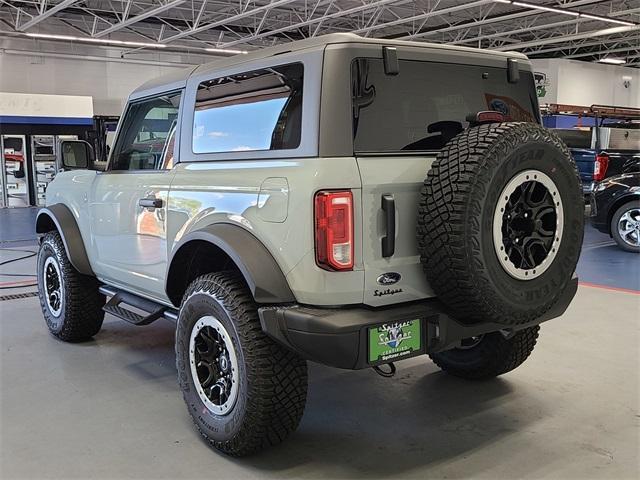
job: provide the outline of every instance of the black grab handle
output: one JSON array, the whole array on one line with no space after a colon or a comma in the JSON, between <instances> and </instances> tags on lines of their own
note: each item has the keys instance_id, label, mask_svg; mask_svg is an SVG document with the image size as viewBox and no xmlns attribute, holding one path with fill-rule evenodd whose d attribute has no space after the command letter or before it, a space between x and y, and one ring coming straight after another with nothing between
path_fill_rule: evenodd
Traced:
<instances>
[{"instance_id":1,"label":"black grab handle","mask_svg":"<svg viewBox=\"0 0 640 480\"><path fill-rule=\"evenodd\" d=\"M382 197L382 209L385 214L386 235L382 239L382 257L390 257L394 254L395 248L395 211L396 213L394 196L391 194L384 194Z\"/></svg>"}]
</instances>

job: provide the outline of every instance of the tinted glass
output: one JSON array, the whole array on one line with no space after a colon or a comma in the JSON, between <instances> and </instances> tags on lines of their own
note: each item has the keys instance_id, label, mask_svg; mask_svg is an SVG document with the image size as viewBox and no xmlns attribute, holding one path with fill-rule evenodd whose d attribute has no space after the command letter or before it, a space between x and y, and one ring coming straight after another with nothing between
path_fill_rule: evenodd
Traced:
<instances>
[{"instance_id":1,"label":"tinted glass","mask_svg":"<svg viewBox=\"0 0 640 480\"><path fill-rule=\"evenodd\" d=\"M302 102L303 68L302 64L293 64L255 71L221 78L201 83L197 92L194 118L193 153L208 153L240 151L295 149L300 143L302 116Z\"/></svg>"},{"instance_id":2,"label":"tinted glass","mask_svg":"<svg viewBox=\"0 0 640 480\"><path fill-rule=\"evenodd\" d=\"M128 108L114 149L111 170L134 170L159 169L162 165L162 156L169 133L176 124L181 94L176 93L130 104Z\"/></svg>"},{"instance_id":3,"label":"tinted glass","mask_svg":"<svg viewBox=\"0 0 640 480\"><path fill-rule=\"evenodd\" d=\"M533 75L529 72L521 72L520 81L514 84L508 83L506 69L463 65L401 60L398 75L385 75L382 59L356 59L352 64L352 89L354 148L357 152L419 151L440 149L452 138L468 126L467 115L481 111L492 110L503 112L507 121L536 121L538 115L533 111L537 106Z\"/></svg>"}]
</instances>

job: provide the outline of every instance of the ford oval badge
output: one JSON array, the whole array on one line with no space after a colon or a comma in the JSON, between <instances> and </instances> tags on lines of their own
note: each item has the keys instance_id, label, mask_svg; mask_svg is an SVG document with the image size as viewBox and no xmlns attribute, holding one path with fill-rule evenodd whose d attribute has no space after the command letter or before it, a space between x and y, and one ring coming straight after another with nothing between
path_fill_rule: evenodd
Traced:
<instances>
[{"instance_id":1,"label":"ford oval badge","mask_svg":"<svg viewBox=\"0 0 640 480\"><path fill-rule=\"evenodd\" d=\"M384 286L388 285L392 285L398 283L401 278L401 274L394 272L388 272L380 275L377 279L377 283Z\"/></svg>"}]
</instances>

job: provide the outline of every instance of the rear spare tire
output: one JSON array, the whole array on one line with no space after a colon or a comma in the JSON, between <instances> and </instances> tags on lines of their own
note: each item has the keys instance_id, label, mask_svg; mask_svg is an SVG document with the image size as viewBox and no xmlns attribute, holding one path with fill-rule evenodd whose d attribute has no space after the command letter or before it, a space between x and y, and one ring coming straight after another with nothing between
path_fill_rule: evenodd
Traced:
<instances>
[{"instance_id":1,"label":"rear spare tire","mask_svg":"<svg viewBox=\"0 0 640 480\"><path fill-rule=\"evenodd\" d=\"M459 134L439 152L421 190L417 229L419 250L427 278L434 291L460 321L470 323L493 321L508 325L519 325L535 319L551 308L563 293L575 270L583 238L583 201L577 169L566 146L555 134L539 125L528 123L502 123L476 126Z\"/></svg>"}]
</instances>

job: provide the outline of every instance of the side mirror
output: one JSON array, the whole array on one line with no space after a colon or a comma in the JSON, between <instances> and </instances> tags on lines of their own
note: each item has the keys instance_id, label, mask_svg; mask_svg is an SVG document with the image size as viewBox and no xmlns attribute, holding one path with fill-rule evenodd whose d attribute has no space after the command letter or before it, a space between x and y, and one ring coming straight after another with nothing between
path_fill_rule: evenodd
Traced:
<instances>
[{"instance_id":1,"label":"side mirror","mask_svg":"<svg viewBox=\"0 0 640 480\"><path fill-rule=\"evenodd\" d=\"M59 159L61 167L66 170L83 169L87 169L93 164L94 158L93 148L88 142L80 140L65 140L60 142L59 149Z\"/></svg>"}]
</instances>

